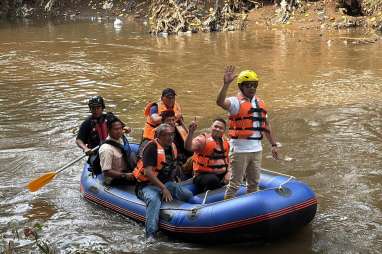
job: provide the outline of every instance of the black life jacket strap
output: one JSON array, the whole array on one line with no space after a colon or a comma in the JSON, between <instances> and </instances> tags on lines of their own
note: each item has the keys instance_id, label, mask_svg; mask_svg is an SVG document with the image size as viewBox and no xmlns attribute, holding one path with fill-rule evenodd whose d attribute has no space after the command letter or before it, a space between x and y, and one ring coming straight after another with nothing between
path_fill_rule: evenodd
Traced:
<instances>
[{"instance_id":1,"label":"black life jacket strap","mask_svg":"<svg viewBox=\"0 0 382 254\"><path fill-rule=\"evenodd\" d=\"M108 144L113 146L117 148L121 151L123 158L127 165L129 171L132 171L135 167L135 161L131 161L133 160L132 155L130 148L129 149L128 151L125 150L123 145L113 140L108 139L104 141L103 144ZM123 139L125 143L128 142L126 138L123 138Z\"/></svg>"},{"instance_id":2,"label":"black life jacket strap","mask_svg":"<svg viewBox=\"0 0 382 254\"><path fill-rule=\"evenodd\" d=\"M260 137L249 137L243 139L256 140L262 140L263 138L263 136L262 133ZM239 139L239 137L237 136L234 136L229 138L233 139Z\"/></svg>"}]
</instances>

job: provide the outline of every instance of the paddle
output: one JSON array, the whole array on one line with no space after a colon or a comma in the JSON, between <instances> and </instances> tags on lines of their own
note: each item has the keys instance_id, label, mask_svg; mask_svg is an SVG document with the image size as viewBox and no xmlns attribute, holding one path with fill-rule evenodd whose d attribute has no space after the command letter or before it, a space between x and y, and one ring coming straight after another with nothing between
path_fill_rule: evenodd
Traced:
<instances>
[{"instance_id":1,"label":"paddle","mask_svg":"<svg viewBox=\"0 0 382 254\"><path fill-rule=\"evenodd\" d=\"M180 135L183 141L184 143L187 137L188 133L188 132L187 128L182 124L180 124L176 123L175 127L178 132Z\"/></svg>"},{"instance_id":2,"label":"paddle","mask_svg":"<svg viewBox=\"0 0 382 254\"><path fill-rule=\"evenodd\" d=\"M50 171L44 174L36 179L32 181L27 185L28 189L32 192L34 192L38 190L45 185L51 181L56 175L82 159L88 155L85 154L68 163L62 167L55 171ZM92 152L96 151L99 147L99 145L91 150Z\"/></svg>"}]
</instances>

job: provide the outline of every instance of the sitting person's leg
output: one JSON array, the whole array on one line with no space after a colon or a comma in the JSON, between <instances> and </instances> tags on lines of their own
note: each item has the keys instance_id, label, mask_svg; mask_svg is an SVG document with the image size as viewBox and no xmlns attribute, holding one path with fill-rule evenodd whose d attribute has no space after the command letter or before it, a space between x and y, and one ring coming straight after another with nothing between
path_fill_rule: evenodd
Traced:
<instances>
[{"instance_id":1,"label":"sitting person's leg","mask_svg":"<svg viewBox=\"0 0 382 254\"><path fill-rule=\"evenodd\" d=\"M170 191L173 198L179 200L183 201L187 201L191 198L193 197L193 193L189 190L181 185L171 181L169 181L165 183L166 188Z\"/></svg>"},{"instance_id":2,"label":"sitting person's leg","mask_svg":"<svg viewBox=\"0 0 382 254\"><path fill-rule=\"evenodd\" d=\"M222 186L221 182L221 178L218 175L210 173L204 173L206 174L201 174L195 177L193 183L197 186L199 194L200 192L204 192L208 190L213 190L221 187Z\"/></svg>"},{"instance_id":3,"label":"sitting person's leg","mask_svg":"<svg viewBox=\"0 0 382 254\"><path fill-rule=\"evenodd\" d=\"M159 188L155 186L151 185L148 185L138 190L137 196L146 203L146 221L145 225L146 237L155 236L155 235L158 230L159 212L160 212L161 200L162 196Z\"/></svg>"}]
</instances>

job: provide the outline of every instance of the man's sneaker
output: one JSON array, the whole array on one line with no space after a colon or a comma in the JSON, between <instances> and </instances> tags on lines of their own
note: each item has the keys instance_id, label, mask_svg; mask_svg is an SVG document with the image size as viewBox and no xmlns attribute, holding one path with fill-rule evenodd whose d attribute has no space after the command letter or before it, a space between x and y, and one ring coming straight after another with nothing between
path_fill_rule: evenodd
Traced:
<instances>
[{"instance_id":1,"label":"man's sneaker","mask_svg":"<svg viewBox=\"0 0 382 254\"><path fill-rule=\"evenodd\" d=\"M155 235L150 235L146 237L146 244L153 244L156 240L157 239L153 236Z\"/></svg>"}]
</instances>

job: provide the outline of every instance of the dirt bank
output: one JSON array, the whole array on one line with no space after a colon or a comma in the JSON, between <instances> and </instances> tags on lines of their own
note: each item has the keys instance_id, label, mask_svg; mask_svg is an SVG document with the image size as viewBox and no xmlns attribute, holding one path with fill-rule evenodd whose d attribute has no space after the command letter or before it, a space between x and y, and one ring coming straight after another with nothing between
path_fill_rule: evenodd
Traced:
<instances>
[{"instance_id":1,"label":"dirt bank","mask_svg":"<svg viewBox=\"0 0 382 254\"><path fill-rule=\"evenodd\" d=\"M268 3L257 9L251 11L248 17L249 25L273 27L279 27L292 29L309 30L313 29L322 31L329 30L331 31L336 30L353 28L362 29L369 31L375 30L376 31L382 32L382 11L377 11L369 15L348 15L349 11L342 7L339 7L338 2L334 1L319 1L315 2L303 2L298 8L291 12L287 18L283 20L283 16L280 12L280 5Z\"/></svg>"},{"instance_id":2,"label":"dirt bank","mask_svg":"<svg viewBox=\"0 0 382 254\"><path fill-rule=\"evenodd\" d=\"M299 29L334 30L356 28L360 28L370 31L382 32L382 0L326 0L320 1L280 0L264 1L236 0L222 1L224 0L205 1L195 0L187 2L195 7L183 11L184 17L179 18L182 22L191 16L191 21L179 29L179 24L172 20L175 24L162 24L175 16L179 16L179 9L177 14L165 13L163 19L154 16L157 21L154 25L152 10L163 10L159 3L164 4L161 0L59 0L1 0L0 5L0 17L26 17L30 18L41 17L66 17L75 18L81 16L89 16L130 17L144 19L153 27L165 27L165 31L158 30L153 33L163 32L167 33L168 25L177 26L177 32L194 31L220 31L240 29L246 26L240 25L227 25L227 20L240 19L246 20L248 26L263 26L281 28ZM234 13L228 17L223 13L212 17L210 13L217 13L219 9L223 10L228 1ZM209 27L200 28L199 30L191 25L197 23L203 24L209 20ZM163 7L171 11L174 4L183 1L166 1L173 2L173 5ZM221 17L227 18L220 25L220 30L218 22ZM208 10L202 14L201 9ZM175 7L173 13L177 12ZM216 19L211 21L211 17Z\"/></svg>"}]
</instances>

